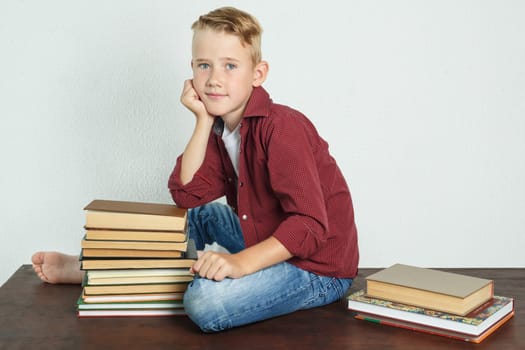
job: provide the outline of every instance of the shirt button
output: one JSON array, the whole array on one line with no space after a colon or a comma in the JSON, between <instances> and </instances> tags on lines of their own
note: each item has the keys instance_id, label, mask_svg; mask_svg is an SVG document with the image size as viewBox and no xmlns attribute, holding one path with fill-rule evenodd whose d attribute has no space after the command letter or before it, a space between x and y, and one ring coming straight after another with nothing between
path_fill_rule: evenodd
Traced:
<instances>
[{"instance_id":1,"label":"shirt button","mask_svg":"<svg viewBox=\"0 0 525 350\"><path fill-rule=\"evenodd\" d=\"M228 182L231 183L233 181L232 178L228 178Z\"/></svg>"},{"instance_id":2,"label":"shirt button","mask_svg":"<svg viewBox=\"0 0 525 350\"><path fill-rule=\"evenodd\" d=\"M242 220L247 220L248 218L249 217L245 214L243 215L242 216Z\"/></svg>"},{"instance_id":3,"label":"shirt button","mask_svg":"<svg viewBox=\"0 0 525 350\"><path fill-rule=\"evenodd\" d=\"M242 187L244 186L244 183L242 182L240 182L239 186Z\"/></svg>"}]
</instances>

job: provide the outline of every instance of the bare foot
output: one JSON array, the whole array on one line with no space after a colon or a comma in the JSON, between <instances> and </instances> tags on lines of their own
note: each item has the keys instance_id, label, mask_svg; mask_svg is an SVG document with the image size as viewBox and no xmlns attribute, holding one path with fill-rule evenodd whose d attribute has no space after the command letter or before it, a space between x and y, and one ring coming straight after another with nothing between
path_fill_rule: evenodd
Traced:
<instances>
[{"instance_id":1,"label":"bare foot","mask_svg":"<svg viewBox=\"0 0 525 350\"><path fill-rule=\"evenodd\" d=\"M69 283L80 284L84 276L84 271L80 270L80 262L78 256L64 254L57 252L36 252L32 257L33 268L35 272L42 281L53 284L62 283Z\"/></svg>"}]
</instances>

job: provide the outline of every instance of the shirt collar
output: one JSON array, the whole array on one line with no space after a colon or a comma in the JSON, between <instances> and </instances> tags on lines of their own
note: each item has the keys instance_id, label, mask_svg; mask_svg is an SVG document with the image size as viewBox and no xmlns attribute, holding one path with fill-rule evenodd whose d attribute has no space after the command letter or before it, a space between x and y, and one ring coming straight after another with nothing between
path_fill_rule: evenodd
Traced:
<instances>
[{"instance_id":1,"label":"shirt collar","mask_svg":"<svg viewBox=\"0 0 525 350\"><path fill-rule=\"evenodd\" d=\"M252 92L251 96L248 102L243 116L244 118L251 117L268 117L270 114L270 109L272 102L269 95L263 87L259 86L254 88Z\"/></svg>"},{"instance_id":2,"label":"shirt collar","mask_svg":"<svg viewBox=\"0 0 525 350\"><path fill-rule=\"evenodd\" d=\"M270 114L270 110L272 102L271 98L267 92L263 87L259 86L254 88L251 95L244 112L243 118L256 117L268 117ZM219 136L223 135L224 126L224 122L221 117L216 117L214 122L213 129L214 133Z\"/></svg>"}]
</instances>

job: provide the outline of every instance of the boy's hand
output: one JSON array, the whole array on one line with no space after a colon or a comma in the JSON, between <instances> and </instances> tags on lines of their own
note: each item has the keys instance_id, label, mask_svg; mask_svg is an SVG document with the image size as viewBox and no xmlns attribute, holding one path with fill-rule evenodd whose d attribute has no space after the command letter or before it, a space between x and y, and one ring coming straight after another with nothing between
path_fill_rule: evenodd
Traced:
<instances>
[{"instance_id":1,"label":"boy's hand","mask_svg":"<svg viewBox=\"0 0 525 350\"><path fill-rule=\"evenodd\" d=\"M192 272L199 275L204 278L220 281L226 278L240 278L244 276L289 259L293 256L283 244L272 236L265 240L234 254L227 254L210 251L205 251L200 254L197 261L193 265L191 269Z\"/></svg>"},{"instance_id":2,"label":"boy's hand","mask_svg":"<svg viewBox=\"0 0 525 350\"><path fill-rule=\"evenodd\" d=\"M192 112L194 113L197 118L202 118L206 117L213 118L207 111L203 102L201 101L199 96L193 86L193 82L190 78L184 82L183 92L180 99L182 104Z\"/></svg>"},{"instance_id":3,"label":"boy's hand","mask_svg":"<svg viewBox=\"0 0 525 350\"><path fill-rule=\"evenodd\" d=\"M242 266L236 254L221 253L210 251L204 251L199 257L192 267L191 271L203 278L220 281L228 277L231 278L239 278L243 276Z\"/></svg>"}]
</instances>

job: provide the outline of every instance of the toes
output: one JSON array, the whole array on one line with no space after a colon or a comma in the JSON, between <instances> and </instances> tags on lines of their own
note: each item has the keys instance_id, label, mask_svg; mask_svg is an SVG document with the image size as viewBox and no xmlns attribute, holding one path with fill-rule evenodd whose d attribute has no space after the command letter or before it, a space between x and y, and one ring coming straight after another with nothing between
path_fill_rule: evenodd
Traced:
<instances>
[{"instance_id":1,"label":"toes","mask_svg":"<svg viewBox=\"0 0 525 350\"><path fill-rule=\"evenodd\" d=\"M44 262L45 252L37 252L33 254L31 259L34 266L35 265L42 265Z\"/></svg>"},{"instance_id":2,"label":"toes","mask_svg":"<svg viewBox=\"0 0 525 350\"><path fill-rule=\"evenodd\" d=\"M40 279L45 282L49 283L49 281L48 279L42 272L38 272L37 274Z\"/></svg>"}]
</instances>

